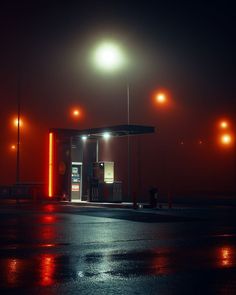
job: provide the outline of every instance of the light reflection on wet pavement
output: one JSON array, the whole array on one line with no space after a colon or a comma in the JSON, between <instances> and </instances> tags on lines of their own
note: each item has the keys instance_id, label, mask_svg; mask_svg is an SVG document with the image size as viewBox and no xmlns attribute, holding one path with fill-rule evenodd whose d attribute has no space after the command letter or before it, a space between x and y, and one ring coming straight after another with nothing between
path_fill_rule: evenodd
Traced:
<instances>
[{"instance_id":1,"label":"light reflection on wet pavement","mask_svg":"<svg viewBox=\"0 0 236 295\"><path fill-rule=\"evenodd\" d=\"M117 222L97 217L80 216L67 214L57 214L52 209L51 213L46 210L43 214L33 213L17 216L10 215L0 217L5 226L1 230L0 250L0 290L11 290L16 292L25 288L38 287L43 288L68 283L82 283L86 281L99 281L103 282L118 279L127 280L160 279L164 279L167 286L165 290L170 290L165 294L180 294L183 286L197 285L197 280L203 285L201 290L207 289L209 294L235 294L236 288L236 242L234 229L227 225L227 233L222 234L222 227L216 235L216 229L211 226L205 230L203 235L196 233L195 238L187 233L181 237L182 243L175 243L173 232L175 232L175 224L168 224L166 235L173 240L172 244L168 244L165 236L158 235L153 237L153 230L158 233L162 231L161 226L153 224L153 228L142 223L134 223L137 231L137 238L140 233L138 229L142 225L144 242L127 238L132 236L128 229L130 221L119 221L117 234L124 245L121 248L119 242L115 248L113 244ZM180 290L173 293L168 287L168 282L175 276L179 276L178 285ZM96 236L88 241L86 235L92 235L95 225L101 236ZM105 237L106 230L113 236L109 241ZM153 241L164 239L159 246ZM151 231L153 240L148 235L146 231ZM179 230L187 225L180 223ZM126 226L127 235L122 236ZM196 226L202 228L202 222ZM85 235L83 242L80 235ZM191 220L190 227L195 224ZM189 278L188 282L183 282ZM147 240L145 245L145 236Z\"/></svg>"},{"instance_id":2,"label":"light reflection on wet pavement","mask_svg":"<svg viewBox=\"0 0 236 295\"><path fill-rule=\"evenodd\" d=\"M16 257L3 257L4 252L2 252L0 260L1 277L0 286L4 286L15 287L27 285L38 285L45 286L54 284L56 282L75 280L81 277L88 277L97 276L95 278L107 276L130 277L137 276L165 276L176 273L187 273L190 271L204 270L231 269L236 269L236 246L225 245L221 247L212 247L184 249L185 248L157 249L153 249L144 251L97 253L96 252L78 256L70 255L64 255L49 253L45 254L27 255L26 252ZM52 247L57 247L60 245L52 245ZM39 245L40 249L43 246Z\"/></svg>"}]
</instances>

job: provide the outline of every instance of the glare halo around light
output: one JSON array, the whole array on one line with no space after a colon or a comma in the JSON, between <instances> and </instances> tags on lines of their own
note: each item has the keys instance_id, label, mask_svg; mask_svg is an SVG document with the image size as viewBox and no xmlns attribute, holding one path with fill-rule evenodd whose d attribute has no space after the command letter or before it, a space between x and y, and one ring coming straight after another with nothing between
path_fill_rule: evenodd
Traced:
<instances>
[{"instance_id":1,"label":"glare halo around light","mask_svg":"<svg viewBox=\"0 0 236 295\"><path fill-rule=\"evenodd\" d=\"M125 62L124 57L124 56L121 49L117 44L110 42L104 42L97 47L94 53L94 61L98 68L99 68L105 71L114 71L118 69L123 66Z\"/></svg>"}]
</instances>

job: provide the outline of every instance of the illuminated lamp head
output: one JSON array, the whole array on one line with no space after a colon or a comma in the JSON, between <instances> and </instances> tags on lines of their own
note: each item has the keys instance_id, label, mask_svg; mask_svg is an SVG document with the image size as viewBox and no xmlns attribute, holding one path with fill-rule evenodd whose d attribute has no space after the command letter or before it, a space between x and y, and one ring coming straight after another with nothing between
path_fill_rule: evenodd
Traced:
<instances>
[{"instance_id":1,"label":"illuminated lamp head","mask_svg":"<svg viewBox=\"0 0 236 295\"><path fill-rule=\"evenodd\" d=\"M14 124L17 128L18 124L18 118L14 119ZM23 123L21 119L19 121L19 126L22 127Z\"/></svg>"},{"instance_id":2,"label":"illuminated lamp head","mask_svg":"<svg viewBox=\"0 0 236 295\"><path fill-rule=\"evenodd\" d=\"M162 104L166 103L167 99L165 94L163 93L159 93L156 95L156 99L157 103Z\"/></svg>"},{"instance_id":3,"label":"illuminated lamp head","mask_svg":"<svg viewBox=\"0 0 236 295\"><path fill-rule=\"evenodd\" d=\"M80 115L80 111L78 109L74 109L76 110L73 110L73 114L76 118L77 117Z\"/></svg>"},{"instance_id":4,"label":"illuminated lamp head","mask_svg":"<svg viewBox=\"0 0 236 295\"><path fill-rule=\"evenodd\" d=\"M104 42L95 50L94 57L94 61L98 68L102 69L102 70L111 72L112 71L116 70L121 67L124 63L124 56L123 56L121 48L117 44L110 42Z\"/></svg>"},{"instance_id":5,"label":"illuminated lamp head","mask_svg":"<svg viewBox=\"0 0 236 295\"><path fill-rule=\"evenodd\" d=\"M229 123L225 120L224 120L220 122L220 128L225 129L229 127Z\"/></svg>"},{"instance_id":6,"label":"illuminated lamp head","mask_svg":"<svg viewBox=\"0 0 236 295\"><path fill-rule=\"evenodd\" d=\"M229 134L223 134L220 138L221 144L226 145L224 146L228 146L231 145L233 140L231 135Z\"/></svg>"}]
</instances>

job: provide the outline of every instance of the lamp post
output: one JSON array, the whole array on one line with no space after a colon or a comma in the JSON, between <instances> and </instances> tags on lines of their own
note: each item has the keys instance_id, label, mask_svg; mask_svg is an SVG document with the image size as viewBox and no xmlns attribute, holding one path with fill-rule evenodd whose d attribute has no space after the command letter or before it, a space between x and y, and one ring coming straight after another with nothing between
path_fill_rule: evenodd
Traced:
<instances>
[{"instance_id":1,"label":"lamp post","mask_svg":"<svg viewBox=\"0 0 236 295\"><path fill-rule=\"evenodd\" d=\"M20 96L18 92L18 106L17 123L17 155L16 172L16 184L19 184L20 180L20 121L21 123L20 118Z\"/></svg>"},{"instance_id":2,"label":"lamp post","mask_svg":"<svg viewBox=\"0 0 236 295\"><path fill-rule=\"evenodd\" d=\"M233 173L235 174L236 170L235 171L236 165L236 149L235 151L236 144L235 140L236 138L235 134L235 130L231 120L227 119L222 119L217 122L218 131L217 138L218 144L220 147L226 151L230 151L231 150L233 154L233 168L235 172ZM235 179L235 175L234 174L234 176Z\"/></svg>"},{"instance_id":3,"label":"lamp post","mask_svg":"<svg viewBox=\"0 0 236 295\"><path fill-rule=\"evenodd\" d=\"M219 135L218 140L219 138L219 144L220 142L221 146L228 147L232 147L234 144L234 136L232 130L231 125L229 120L223 119L218 122Z\"/></svg>"},{"instance_id":4,"label":"lamp post","mask_svg":"<svg viewBox=\"0 0 236 295\"><path fill-rule=\"evenodd\" d=\"M23 123L21 118L20 109L20 102L18 97L18 104L17 108L18 108L17 112L17 116L14 120L13 122L15 126L17 129L17 142L16 146L14 145L11 146L12 151L13 150L16 150L16 184L19 184L20 180L20 144L21 134L21 130Z\"/></svg>"},{"instance_id":5,"label":"lamp post","mask_svg":"<svg viewBox=\"0 0 236 295\"><path fill-rule=\"evenodd\" d=\"M121 48L118 44L111 42L104 42L99 45L96 49L94 53L94 61L96 65L99 69L104 71L107 72L114 72L118 70L123 67L124 67L125 63L125 57L123 52ZM130 156L131 152L130 147L130 137L128 133L128 142L127 146L128 158L127 164L128 180L128 198L130 199L131 194L131 190L130 161ZM126 82L126 88L127 110L127 124L130 125L130 86L128 82ZM136 205L136 201L137 200L133 199L133 204L135 208Z\"/></svg>"},{"instance_id":6,"label":"lamp post","mask_svg":"<svg viewBox=\"0 0 236 295\"><path fill-rule=\"evenodd\" d=\"M168 205L169 209L172 208L173 199L172 194L173 194L172 189L172 179L170 171L168 170L169 166L168 164L167 166L167 156L166 158L167 153L166 148L167 150L167 144L164 144L161 148L163 172L164 176L164 181L166 181L166 185ZM153 103L157 106L159 110L169 108L171 104L171 101L169 93L170 92L165 89L157 89L153 94ZM181 142L181 146L183 144L182 140Z\"/></svg>"}]
</instances>

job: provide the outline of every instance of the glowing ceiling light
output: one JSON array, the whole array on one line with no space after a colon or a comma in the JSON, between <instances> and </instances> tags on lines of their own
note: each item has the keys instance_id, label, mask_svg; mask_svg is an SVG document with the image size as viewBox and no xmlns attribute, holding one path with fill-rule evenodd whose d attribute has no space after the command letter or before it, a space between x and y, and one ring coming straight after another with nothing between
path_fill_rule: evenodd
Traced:
<instances>
[{"instance_id":1,"label":"glowing ceiling light","mask_svg":"<svg viewBox=\"0 0 236 295\"><path fill-rule=\"evenodd\" d=\"M105 132L103 135L104 140L105 139L109 139L111 136L109 132Z\"/></svg>"}]
</instances>

